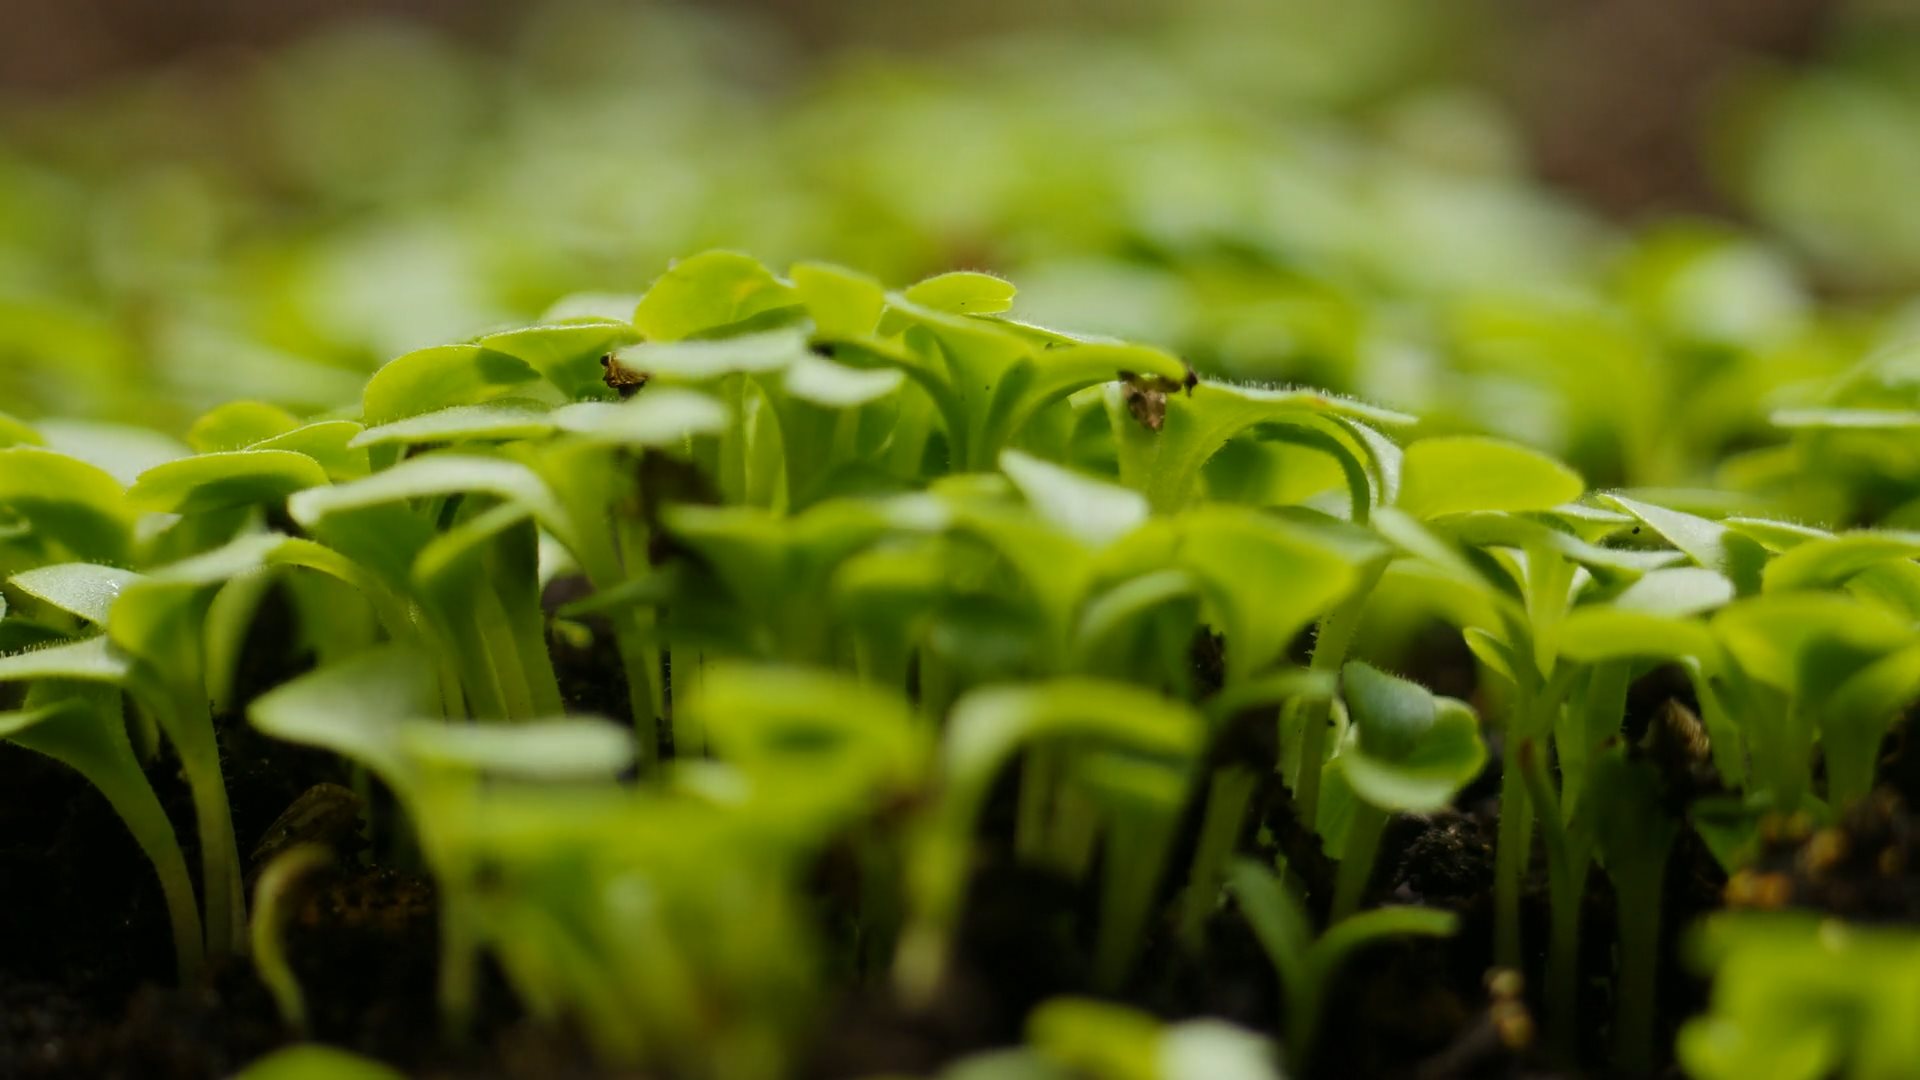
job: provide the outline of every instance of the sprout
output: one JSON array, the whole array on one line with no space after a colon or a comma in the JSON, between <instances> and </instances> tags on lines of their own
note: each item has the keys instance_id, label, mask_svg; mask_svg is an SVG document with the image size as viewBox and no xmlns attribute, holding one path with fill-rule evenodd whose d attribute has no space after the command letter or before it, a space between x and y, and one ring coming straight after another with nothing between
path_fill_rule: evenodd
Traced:
<instances>
[{"instance_id":1,"label":"sprout","mask_svg":"<svg viewBox=\"0 0 1920 1080\"><path fill-rule=\"evenodd\" d=\"M1281 1030L1288 1063L1293 1070L1304 1071L1311 1064L1323 998L1334 974L1356 952L1393 936L1448 936L1455 932L1457 920L1453 913L1430 909L1396 906L1379 908L1342 920L1316 939L1312 936L1307 916L1300 904L1272 872L1250 860L1238 861L1230 876L1231 889L1280 980L1285 1010Z\"/></svg>"},{"instance_id":2,"label":"sprout","mask_svg":"<svg viewBox=\"0 0 1920 1080\"><path fill-rule=\"evenodd\" d=\"M1426 813L1445 807L1482 768L1486 755L1473 711L1463 703L1434 696L1424 688L1354 660L1341 669L1341 697L1349 717L1348 733L1328 766L1343 782L1344 815L1330 804L1324 807L1320 825L1323 834L1344 832L1339 875L1329 917L1335 924L1356 912L1371 874L1380 837L1391 812ZM1333 828L1328 819L1345 817L1344 830Z\"/></svg>"}]
</instances>

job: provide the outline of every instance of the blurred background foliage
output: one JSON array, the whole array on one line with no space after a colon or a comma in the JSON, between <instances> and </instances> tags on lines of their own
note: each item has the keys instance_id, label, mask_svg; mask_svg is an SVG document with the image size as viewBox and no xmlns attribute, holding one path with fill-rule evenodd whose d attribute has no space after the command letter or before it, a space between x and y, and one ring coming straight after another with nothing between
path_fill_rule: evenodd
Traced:
<instances>
[{"instance_id":1,"label":"blurred background foliage","mask_svg":"<svg viewBox=\"0 0 1920 1080\"><path fill-rule=\"evenodd\" d=\"M833 259L897 282L960 266L1006 273L1020 286L1020 316L1170 345L1211 375L1327 386L1420 413L1425 431L1484 430L1524 439L1567 457L1595 484L1732 492L1693 500L1823 516L1835 505L1781 464L1801 444L1770 422L1777 409L1840 404L1868 380L1878 408L1920 405L1899 346L1920 330L1920 6L1901 0L1537 0L1145 0L948 5L768 0L699 5L376 3L91 0L60 5L0 3L12 32L0 42L0 411L54 422L48 438L103 420L174 432L219 400L256 397L314 414L354 400L366 371L399 352L537 318L580 292L639 293L672 257L721 245L779 264Z\"/></svg>"}]
</instances>

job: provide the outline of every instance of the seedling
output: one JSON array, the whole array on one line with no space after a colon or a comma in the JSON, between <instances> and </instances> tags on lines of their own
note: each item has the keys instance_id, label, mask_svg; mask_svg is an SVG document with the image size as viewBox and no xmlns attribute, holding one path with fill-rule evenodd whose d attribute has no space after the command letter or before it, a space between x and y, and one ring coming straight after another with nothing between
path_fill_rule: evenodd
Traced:
<instances>
[{"instance_id":1,"label":"seedling","mask_svg":"<svg viewBox=\"0 0 1920 1080\"><path fill-rule=\"evenodd\" d=\"M1300 903L1270 870L1245 859L1234 865L1229 885L1278 975L1284 1000L1283 1045L1290 1068L1303 1071L1311 1061L1325 992L1332 977L1352 955L1363 948L1399 936L1450 936L1458 922L1452 913L1433 909L1393 906L1377 908L1337 922L1316 938L1312 933L1310 920Z\"/></svg>"}]
</instances>

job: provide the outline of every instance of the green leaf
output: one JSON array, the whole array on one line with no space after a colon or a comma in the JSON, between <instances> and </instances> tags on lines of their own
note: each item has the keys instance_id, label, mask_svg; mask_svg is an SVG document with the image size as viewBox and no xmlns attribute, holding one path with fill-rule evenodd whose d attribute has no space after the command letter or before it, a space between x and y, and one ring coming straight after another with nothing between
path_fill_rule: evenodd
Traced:
<instances>
[{"instance_id":1,"label":"green leaf","mask_svg":"<svg viewBox=\"0 0 1920 1080\"><path fill-rule=\"evenodd\" d=\"M915 789L931 758L931 739L906 700L838 673L788 666L721 664L708 668L699 686L678 705L706 736L717 757L740 768L754 785L752 796L768 808L781 828L794 830L808 846L844 817L871 809L885 798Z\"/></svg>"},{"instance_id":2,"label":"green leaf","mask_svg":"<svg viewBox=\"0 0 1920 1080\"><path fill-rule=\"evenodd\" d=\"M990 274L968 271L953 271L923 280L905 290L905 298L913 303L937 310L957 314L982 315L1001 313L1010 309L1016 290L1012 283Z\"/></svg>"},{"instance_id":3,"label":"green leaf","mask_svg":"<svg viewBox=\"0 0 1920 1080\"><path fill-rule=\"evenodd\" d=\"M1734 584L1719 572L1701 567L1677 567L1649 571L1613 598L1611 604L1616 610L1677 618L1698 614L1723 606L1734 598Z\"/></svg>"},{"instance_id":4,"label":"green leaf","mask_svg":"<svg viewBox=\"0 0 1920 1080\"><path fill-rule=\"evenodd\" d=\"M1443 808L1479 773L1487 758L1476 715L1465 703L1434 697L1416 685L1372 671L1363 664L1349 663L1342 671L1343 693L1353 720L1355 736L1332 760L1357 795L1369 804L1390 811L1425 813Z\"/></svg>"},{"instance_id":5,"label":"green leaf","mask_svg":"<svg viewBox=\"0 0 1920 1080\"><path fill-rule=\"evenodd\" d=\"M824 337L862 337L874 333L887 303L885 290L877 281L851 270L825 263L799 263L790 268L789 273L801 302L806 306L814 322L817 333Z\"/></svg>"},{"instance_id":6,"label":"green leaf","mask_svg":"<svg viewBox=\"0 0 1920 1080\"><path fill-rule=\"evenodd\" d=\"M298 428L302 423L297 416L279 406L257 401L236 401L219 406L197 418L187 433L187 442L196 452L203 453L243 449L259 442Z\"/></svg>"},{"instance_id":7,"label":"green leaf","mask_svg":"<svg viewBox=\"0 0 1920 1080\"><path fill-rule=\"evenodd\" d=\"M123 685L131 671L128 656L110 645L104 634L79 641L31 649L0 657L0 682L16 682L46 679L65 679Z\"/></svg>"},{"instance_id":8,"label":"green leaf","mask_svg":"<svg viewBox=\"0 0 1920 1080\"><path fill-rule=\"evenodd\" d=\"M722 338L687 341L649 341L620 350L615 357L622 365L663 381L697 384L712 381L732 374L770 372L783 369L809 353L805 334L797 330L779 329Z\"/></svg>"},{"instance_id":9,"label":"green leaf","mask_svg":"<svg viewBox=\"0 0 1920 1080\"><path fill-rule=\"evenodd\" d=\"M1587 662L1644 657L1665 659L1698 658L1712 668L1719 651L1717 643L1705 624L1691 618L1606 606L1589 606L1573 609L1562 622L1559 629L1560 652L1571 659Z\"/></svg>"},{"instance_id":10,"label":"green leaf","mask_svg":"<svg viewBox=\"0 0 1920 1080\"><path fill-rule=\"evenodd\" d=\"M356 435L348 445L355 448L389 445L415 445L472 441L504 441L535 438L549 433L554 427L551 411L543 404L522 398L502 398L480 404L454 406L367 428Z\"/></svg>"},{"instance_id":11,"label":"green leaf","mask_svg":"<svg viewBox=\"0 0 1920 1080\"><path fill-rule=\"evenodd\" d=\"M1104 482L1014 450L1006 450L999 456L1000 469L1013 481L1032 508L1045 519L1090 546L1100 547L1116 540L1144 524L1150 514L1145 498L1133 490Z\"/></svg>"},{"instance_id":12,"label":"green leaf","mask_svg":"<svg viewBox=\"0 0 1920 1080\"><path fill-rule=\"evenodd\" d=\"M631 343L638 336L632 324L612 319L581 319L572 321L507 330L486 335L476 342L480 347L516 357L536 371L568 399L608 396L601 358L621 346Z\"/></svg>"},{"instance_id":13,"label":"green leaf","mask_svg":"<svg viewBox=\"0 0 1920 1080\"><path fill-rule=\"evenodd\" d=\"M809 351L797 354L783 373L782 386L791 397L829 409L850 409L882 398L898 389L905 379L901 371L863 369L842 365L815 355Z\"/></svg>"},{"instance_id":14,"label":"green leaf","mask_svg":"<svg viewBox=\"0 0 1920 1080\"><path fill-rule=\"evenodd\" d=\"M1920 533L1862 530L1806 541L1777 556L1763 571L1763 585L1768 592L1833 588L1877 564L1920 557Z\"/></svg>"},{"instance_id":15,"label":"green leaf","mask_svg":"<svg viewBox=\"0 0 1920 1080\"><path fill-rule=\"evenodd\" d=\"M412 774L401 751L398 732L402 721L437 714L439 707L433 659L408 646L386 645L291 680L255 700L247 712L251 723L266 734L290 742L322 748L369 766L404 796L412 790Z\"/></svg>"},{"instance_id":16,"label":"green leaf","mask_svg":"<svg viewBox=\"0 0 1920 1080\"><path fill-rule=\"evenodd\" d=\"M582 402L560 407L552 412L551 419L558 429L592 443L608 445L662 447L677 446L696 436L719 434L730 421L725 406L706 394L673 387L656 387L623 402Z\"/></svg>"},{"instance_id":17,"label":"green leaf","mask_svg":"<svg viewBox=\"0 0 1920 1080\"><path fill-rule=\"evenodd\" d=\"M1363 477L1371 473L1381 489L1387 488L1388 465L1380 459L1377 442L1358 433L1368 424L1394 426L1412 423L1413 417L1315 391L1264 389L1203 380L1188 393L1167 392L1164 416L1157 431L1135 416L1129 388L1121 382L1108 385L1103 399L1113 428L1121 481L1146 494L1155 511L1167 514L1197 499L1202 467L1231 440L1248 432L1305 433L1323 450ZM1183 377L1154 371L1163 378Z\"/></svg>"},{"instance_id":18,"label":"green leaf","mask_svg":"<svg viewBox=\"0 0 1920 1080\"><path fill-rule=\"evenodd\" d=\"M760 314L795 303L795 289L780 282L765 267L745 255L724 251L711 251L678 261L652 285L636 306L632 324L650 341L674 342L708 330L730 326Z\"/></svg>"},{"instance_id":19,"label":"green leaf","mask_svg":"<svg viewBox=\"0 0 1920 1080\"><path fill-rule=\"evenodd\" d=\"M128 561L135 515L119 482L101 469L61 453L30 446L0 448L0 510L10 511L25 520L32 534L50 541L72 557L84 561L118 564Z\"/></svg>"},{"instance_id":20,"label":"green leaf","mask_svg":"<svg viewBox=\"0 0 1920 1080\"><path fill-rule=\"evenodd\" d=\"M276 504L297 491L330 483L326 473L318 462L304 454L283 450L239 450L204 454L161 465L142 473L127 494L128 501L138 509L194 515L237 506Z\"/></svg>"},{"instance_id":21,"label":"green leaf","mask_svg":"<svg viewBox=\"0 0 1920 1080\"><path fill-rule=\"evenodd\" d=\"M518 462L454 453L439 453L413 458L362 479L335 486L312 488L298 493L288 500L289 514L303 526L313 527L332 515L420 498L460 494L485 494L523 506L571 550L577 548L572 523L535 472Z\"/></svg>"},{"instance_id":22,"label":"green leaf","mask_svg":"<svg viewBox=\"0 0 1920 1080\"><path fill-rule=\"evenodd\" d=\"M94 564L68 563L35 568L15 575L7 582L31 596L98 626L106 626L109 609L128 586L143 579L141 574L119 568Z\"/></svg>"},{"instance_id":23,"label":"green leaf","mask_svg":"<svg viewBox=\"0 0 1920 1080\"><path fill-rule=\"evenodd\" d=\"M0 448L18 445L42 445L44 441L41 435L34 428L10 415L0 411Z\"/></svg>"},{"instance_id":24,"label":"green leaf","mask_svg":"<svg viewBox=\"0 0 1920 1080\"><path fill-rule=\"evenodd\" d=\"M1702 567L1717 571L1729 579L1741 596L1759 590L1761 568L1766 559L1765 550L1750 538L1711 520L1613 494L1606 494L1599 497L1631 515Z\"/></svg>"},{"instance_id":25,"label":"green leaf","mask_svg":"<svg viewBox=\"0 0 1920 1080\"><path fill-rule=\"evenodd\" d=\"M352 447L353 440L365 429L358 422L344 420L325 420L308 424L250 445L245 449L289 451L304 454L318 461L330 479L339 481L366 475L369 469L366 452Z\"/></svg>"},{"instance_id":26,"label":"green leaf","mask_svg":"<svg viewBox=\"0 0 1920 1080\"><path fill-rule=\"evenodd\" d=\"M1361 748L1368 754L1390 761L1401 761L1415 750L1435 722L1435 700L1430 691L1414 682L1390 675L1362 661L1349 661L1341 669L1341 695L1358 733Z\"/></svg>"},{"instance_id":27,"label":"green leaf","mask_svg":"<svg viewBox=\"0 0 1920 1080\"><path fill-rule=\"evenodd\" d=\"M478 345L446 345L426 348L400 356L380 368L367 383L362 400L362 418L367 425L379 425L453 406L478 404L515 393L540 376L538 372L518 357Z\"/></svg>"},{"instance_id":28,"label":"green leaf","mask_svg":"<svg viewBox=\"0 0 1920 1080\"><path fill-rule=\"evenodd\" d=\"M1190 511L1181 518L1180 563L1198 578L1228 640L1229 682L1244 680L1279 659L1298 631L1329 609L1352 589L1359 578L1359 561L1335 545L1257 511L1208 504Z\"/></svg>"},{"instance_id":29,"label":"green leaf","mask_svg":"<svg viewBox=\"0 0 1920 1080\"><path fill-rule=\"evenodd\" d=\"M1774 426L1793 430L1902 431L1920 428L1920 411L1908 410L1853 408L1802 408L1777 410L1768 417Z\"/></svg>"},{"instance_id":30,"label":"green leaf","mask_svg":"<svg viewBox=\"0 0 1920 1080\"><path fill-rule=\"evenodd\" d=\"M234 1076L232 1080L403 1080L403 1074L376 1061L329 1046L317 1044L302 1044L281 1049L257 1060Z\"/></svg>"},{"instance_id":31,"label":"green leaf","mask_svg":"<svg viewBox=\"0 0 1920 1080\"><path fill-rule=\"evenodd\" d=\"M1402 464L1401 487L1396 505L1404 511L1422 519L1474 511L1513 511L1546 510L1577 499L1585 488L1581 476L1555 459L1518 444L1477 436L1452 436L1419 440L1406 448Z\"/></svg>"},{"instance_id":32,"label":"green leaf","mask_svg":"<svg viewBox=\"0 0 1920 1080\"><path fill-rule=\"evenodd\" d=\"M1805 664L1821 660L1816 651L1836 646L1866 654L1885 653L1912 641L1912 626L1879 606L1842 594L1806 593L1770 593L1742 600L1719 611L1710 621L1716 637L1749 676L1792 693L1811 688L1807 678L1826 671L1810 671Z\"/></svg>"},{"instance_id":33,"label":"green leaf","mask_svg":"<svg viewBox=\"0 0 1920 1080\"><path fill-rule=\"evenodd\" d=\"M454 724L433 720L403 720L394 728L398 748L408 759L426 765L480 775L546 781L612 780L633 766L637 750L631 728L602 719L575 717L521 721L513 724Z\"/></svg>"}]
</instances>

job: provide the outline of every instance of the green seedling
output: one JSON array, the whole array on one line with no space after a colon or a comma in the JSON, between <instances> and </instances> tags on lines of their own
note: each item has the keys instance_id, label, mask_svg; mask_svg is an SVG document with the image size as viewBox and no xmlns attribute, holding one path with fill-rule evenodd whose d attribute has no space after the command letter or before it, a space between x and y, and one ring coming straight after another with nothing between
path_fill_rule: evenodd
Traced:
<instances>
[{"instance_id":1,"label":"green seedling","mask_svg":"<svg viewBox=\"0 0 1920 1080\"><path fill-rule=\"evenodd\" d=\"M1276 1080L1280 1075L1272 1043L1250 1032L1222 1021L1202 1020L1166 1025L1141 1012L1108 1003L1072 998L1055 998L1037 1007L1027 1020L1028 1055L1068 1076L1088 1077L1094 1080Z\"/></svg>"},{"instance_id":2,"label":"green seedling","mask_svg":"<svg viewBox=\"0 0 1920 1080\"><path fill-rule=\"evenodd\" d=\"M1230 888L1279 977L1285 1009L1280 1028L1288 1065L1295 1070L1304 1070L1312 1060L1322 1004L1330 981L1343 964L1359 950L1397 936L1451 936L1458 922L1452 912L1399 906L1380 907L1342 920L1315 939L1305 909L1270 870L1250 860L1240 860L1230 873Z\"/></svg>"},{"instance_id":3,"label":"green seedling","mask_svg":"<svg viewBox=\"0 0 1920 1080\"><path fill-rule=\"evenodd\" d=\"M301 880L328 866L333 857L329 849L317 844L300 844L284 850L267 863L255 883L253 913L249 932L254 968L270 992L283 1021L296 1033L307 1033L309 1026L306 1000L283 946L290 904L296 901Z\"/></svg>"},{"instance_id":4,"label":"green seedling","mask_svg":"<svg viewBox=\"0 0 1920 1080\"><path fill-rule=\"evenodd\" d=\"M1187 799L1205 722L1188 707L1132 687L1081 679L1059 679L1036 686L978 690L955 705L940 765L948 780L938 809L914 845L909 868L910 922L899 948L896 975L906 993L925 996L940 980L966 877L971 839L990 784L1016 754L1026 748L1030 764L1034 753L1067 743L1069 751L1054 760L1068 775L1064 783L1036 790L1024 785L1018 814L1022 831L1034 837L1023 849L1044 848L1065 864L1085 867L1098 840L1113 857L1105 859L1095 946L1094 977L1102 985L1113 987L1126 977L1150 917L1174 830Z\"/></svg>"},{"instance_id":5,"label":"green seedling","mask_svg":"<svg viewBox=\"0 0 1920 1080\"><path fill-rule=\"evenodd\" d=\"M106 798L151 863L159 879L171 924L177 973L183 984L198 978L205 953L200 916L188 868L172 826L141 769L130 744L118 694L109 686L63 684L62 679L78 678L93 682L87 673L113 664L112 659L93 655L101 646L91 644L82 648L56 646L31 654L0 658L0 679L34 679L26 708L0 714L0 738L56 759L78 772Z\"/></svg>"},{"instance_id":6,"label":"green seedling","mask_svg":"<svg viewBox=\"0 0 1920 1080\"><path fill-rule=\"evenodd\" d=\"M1857 927L1808 915L1739 913L1713 916L1697 930L1691 945L1696 967L1715 978L1709 1011L1682 1027L1677 1056L1690 1075L1712 1080L1762 1075L1792 1080L1839 1076L1854 1080L1905 1075L1920 1056L1912 1015L1920 1003L1920 943L1908 929Z\"/></svg>"},{"instance_id":7,"label":"green seedling","mask_svg":"<svg viewBox=\"0 0 1920 1080\"><path fill-rule=\"evenodd\" d=\"M1356 913L1372 871L1381 834L1392 813L1429 813L1449 805L1458 791L1478 774L1487 757L1474 712L1462 702L1436 697L1424 688L1354 660L1342 667L1340 696L1348 716L1347 734L1329 763L1329 770L1339 777L1344 813L1338 813L1333 800L1323 806L1320 829L1339 853L1340 866L1329 918L1334 925Z\"/></svg>"}]
</instances>

